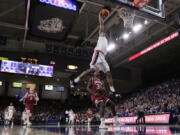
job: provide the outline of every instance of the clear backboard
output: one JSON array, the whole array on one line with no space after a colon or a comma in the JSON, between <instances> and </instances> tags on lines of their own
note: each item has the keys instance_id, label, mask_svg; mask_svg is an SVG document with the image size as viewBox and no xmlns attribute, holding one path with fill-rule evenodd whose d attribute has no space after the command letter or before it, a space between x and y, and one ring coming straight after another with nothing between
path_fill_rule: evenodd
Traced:
<instances>
[{"instance_id":1,"label":"clear backboard","mask_svg":"<svg viewBox=\"0 0 180 135\"><path fill-rule=\"evenodd\" d=\"M137 9L136 7L137 10L148 13L149 14L162 18L165 18L165 11L164 7L163 0L152 0L148 5L143 8L139 8ZM119 5L120 6L122 5L123 6L127 5L128 6L136 8L133 6L133 1L135 0L116 0L116 1Z\"/></svg>"}]
</instances>

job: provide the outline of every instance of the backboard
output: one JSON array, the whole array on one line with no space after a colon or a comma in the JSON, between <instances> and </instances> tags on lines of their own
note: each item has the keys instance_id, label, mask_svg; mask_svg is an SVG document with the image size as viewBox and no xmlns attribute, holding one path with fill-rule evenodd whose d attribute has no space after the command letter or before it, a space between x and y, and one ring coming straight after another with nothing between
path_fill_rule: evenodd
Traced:
<instances>
[{"instance_id":1,"label":"backboard","mask_svg":"<svg viewBox=\"0 0 180 135\"><path fill-rule=\"evenodd\" d=\"M165 18L165 11L164 7L163 0L152 0L148 5L143 8L135 8L133 5L133 1L135 0L115 0L119 5L119 6L123 5L122 6L128 5L127 6L131 7L140 11L145 12L154 16L156 16L161 18Z\"/></svg>"}]
</instances>

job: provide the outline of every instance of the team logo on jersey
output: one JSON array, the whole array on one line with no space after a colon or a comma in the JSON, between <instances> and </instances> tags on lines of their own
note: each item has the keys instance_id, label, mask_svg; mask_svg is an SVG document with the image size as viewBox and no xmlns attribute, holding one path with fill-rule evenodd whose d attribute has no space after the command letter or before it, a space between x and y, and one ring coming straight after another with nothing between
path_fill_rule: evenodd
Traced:
<instances>
[{"instance_id":1,"label":"team logo on jersey","mask_svg":"<svg viewBox=\"0 0 180 135\"><path fill-rule=\"evenodd\" d=\"M44 20L40 21L40 25L37 26L39 30L49 33L58 33L63 31L65 27L63 24L63 21L59 18L51 18L53 19Z\"/></svg>"}]
</instances>

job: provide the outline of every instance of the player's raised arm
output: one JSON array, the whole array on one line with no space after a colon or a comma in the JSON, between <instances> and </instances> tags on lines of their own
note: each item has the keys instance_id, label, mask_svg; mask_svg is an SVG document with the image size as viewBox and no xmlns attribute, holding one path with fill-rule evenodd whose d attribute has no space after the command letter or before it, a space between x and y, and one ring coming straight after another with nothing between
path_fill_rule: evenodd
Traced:
<instances>
[{"instance_id":1,"label":"player's raised arm","mask_svg":"<svg viewBox=\"0 0 180 135\"><path fill-rule=\"evenodd\" d=\"M22 101L26 98L27 98L28 94L27 92L19 101L21 102Z\"/></svg>"},{"instance_id":2,"label":"player's raised arm","mask_svg":"<svg viewBox=\"0 0 180 135\"><path fill-rule=\"evenodd\" d=\"M104 20L99 12L99 36L105 36L105 29L104 24Z\"/></svg>"},{"instance_id":3,"label":"player's raised arm","mask_svg":"<svg viewBox=\"0 0 180 135\"><path fill-rule=\"evenodd\" d=\"M35 96L35 100L38 101L39 101L39 98L36 91Z\"/></svg>"}]
</instances>

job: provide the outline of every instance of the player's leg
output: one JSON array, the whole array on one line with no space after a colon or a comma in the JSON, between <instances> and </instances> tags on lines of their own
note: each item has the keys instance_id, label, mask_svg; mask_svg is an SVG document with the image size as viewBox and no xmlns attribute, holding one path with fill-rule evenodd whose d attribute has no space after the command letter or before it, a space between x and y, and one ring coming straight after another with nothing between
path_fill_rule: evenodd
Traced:
<instances>
[{"instance_id":1,"label":"player's leg","mask_svg":"<svg viewBox=\"0 0 180 135\"><path fill-rule=\"evenodd\" d=\"M27 117L26 118L26 124L30 123L29 122L30 116L30 110L26 110Z\"/></svg>"},{"instance_id":2,"label":"player's leg","mask_svg":"<svg viewBox=\"0 0 180 135\"><path fill-rule=\"evenodd\" d=\"M102 72L103 71L106 75L106 79L108 84L111 91L111 92L115 92L115 89L113 83L112 75L110 71L110 68L108 64L103 55L98 56L101 58L99 58L101 62L101 63L98 64L98 66Z\"/></svg>"},{"instance_id":3,"label":"player's leg","mask_svg":"<svg viewBox=\"0 0 180 135\"><path fill-rule=\"evenodd\" d=\"M115 106L114 102L110 101L112 100L108 100L106 104L111 110L111 111L114 117L115 115L116 117L116 113Z\"/></svg>"},{"instance_id":4,"label":"player's leg","mask_svg":"<svg viewBox=\"0 0 180 135\"><path fill-rule=\"evenodd\" d=\"M30 120L31 115L32 117L31 110L27 109L29 110L26 110L27 116L26 120L27 126L30 126L31 125Z\"/></svg>"},{"instance_id":5,"label":"player's leg","mask_svg":"<svg viewBox=\"0 0 180 135\"><path fill-rule=\"evenodd\" d=\"M13 112L10 112L10 117L11 127L12 129L14 125L13 118Z\"/></svg>"},{"instance_id":6,"label":"player's leg","mask_svg":"<svg viewBox=\"0 0 180 135\"><path fill-rule=\"evenodd\" d=\"M99 58L99 52L96 52L96 50L93 54L92 59L90 65L90 69L88 69L81 73L78 77L74 79L74 82L77 83L85 76L91 72L94 72L96 68L96 66L95 66Z\"/></svg>"},{"instance_id":7,"label":"player's leg","mask_svg":"<svg viewBox=\"0 0 180 135\"><path fill-rule=\"evenodd\" d=\"M100 123L101 121L99 128L107 128L104 121L104 116L105 108L105 104L103 100L102 100L98 102L97 106L99 109L100 119Z\"/></svg>"},{"instance_id":8,"label":"player's leg","mask_svg":"<svg viewBox=\"0 0 180 135\"><path fill-rule=\"evenodd\" d=\"M102 101L101 100L98 104L99 112L101 118L105 117L104 116L105 107L105 103Z\"/></svg>"},{"instance_id":9,"label":"player's leg","mask_svg":"<svg viewBox=\"0 0 180 135\"><path fill-rule=\"evenodd\" d=\"M11 122L11 128L15 127L14 126L14 123L12 118L10 122Z\"/></svg>"},{"instance_id":10,"label":"player's leg","mask_svg":"<svg viewBox=\"0 0 180 135\"><path fill-rule=\"evenodd\" d=\"M115 89L113 83L112 75L110 71L107 71L106 74L106 79L108 84L111 91L111 92L115 92Z\"/></svg>"},{"instance_id":11,"label":"player's leg","mask_svg":"<svg viewBox=\"0 0 180 135\"><path fill-rule=\"evenodd\" d=\"M5 126L9 125L8 124L8 119L5 118L4 123Z\"/></svg>"},{"instance_id":12,"label":"player's leg","mask_svg":"<svg viewBox=\"0 0 180 135\"><path fill-rule=\"evenodd\" d=\"M72 118L72 125L74 125L74 118Z\"/></svg>"},{"instance_id":13,"label":"player's leg","mask_svg":"<svg viewBox=\"0 0 180 135\"><path fill-rule=\"evenodd\" d=\"M69 119L69 125L71 125L72 121L70 116Z\"/></svg>"},{"instance_id":14,"label":"player's leg","mask_svg":"<svg viewBox=\"0 0 180 135\"><path fill-rule=\"evenodd\" d=\"M9 117L6 121L6 125L8 126L10 124Z\"/></svg>"},{"instance_id":15,"label":"player's leg","mask_svg":"<svg viewBox=\"0 0 180 135\"><path fill-rule=\"evenodd\" d=\"M115 126L116 126L120 124L120 122L118 122L116 114L115 103L109 99L107 98L105 98L106 103L106 107L107 106L110 108L115 120L115 123L112 124Z\"/></svg>"},{"instance_id":16,"label":"player's leg","mask_svg":"<svg viewBox=\"0 0 180 135\"><path fill-rule=\"evenodd\" d=\"M88 116L88 121L87 119L88 123L88 127L90 124L91 120Z\"/></svg>"},{"instance_id":17,"label":"player's leg","mask_svg":"<svg viewBox=\"0 0 180 135\"><path fill-rule=\"evenodd\" d=\"M85 76L91 72L94 72L94 70L95 69L92 68L88 69L81 73L78 77L74 79L74 82L77 83Z\"/></svg>"},{"instance_id":18,"label":"player's leg","mask_svg":"<svg viewBox=\"0 0 180 135\"><path fill-rule=\"evenodd\" d=\"M22 125L25 125L26 123L25 124L26 120L26 116L24 111L22 114L21 121Z\"/></svg>"},{"instance_id":19,"label":"player's leg","mask_svg":"<svg viewBox=\"0 0 180 135\"><path fill-rule=\"evenodd\" d=\"M11 128L15 127L14 126L14 121L12 117L11 122Z\"/></svg>"}]
</instances>

